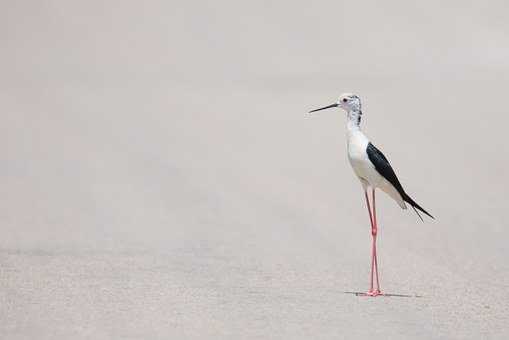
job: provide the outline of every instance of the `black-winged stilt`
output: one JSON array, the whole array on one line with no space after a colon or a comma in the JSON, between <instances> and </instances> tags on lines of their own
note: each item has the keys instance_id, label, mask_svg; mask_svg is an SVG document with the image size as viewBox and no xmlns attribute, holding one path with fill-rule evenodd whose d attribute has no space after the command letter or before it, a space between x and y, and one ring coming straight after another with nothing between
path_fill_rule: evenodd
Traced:
<instances>
[{"instance_id":1,"label":"black-winged stilt","mask_svg":"<svg viewBox=\"0 0 509 340\"><path fill-rule=\"evenodd\" d=\"M352 94L343 94L336 103L317 109L310 111L310 113L325 109L339 107L347 112L347 148L349 161L363 188L371 225L372 242L371 255L371 273L370 288L365 295L372 296L383 295L381 291L379 282L378 265L376 246L376 240L378 228L376 214L375 197L375 189L379 188L395 200L402 209L406 209L405 201L414 209L418 216L422 219L418 211L420 211L432 218L434 217L414 201L404 190L389 162L382 152L375 147L363 133L360 128L360 123L362 114L360 97ZM370 190L372 198L370 205L369 192ZM376 290L374 287L374 278L376 278Z\"/></svg>"}]
</instances>

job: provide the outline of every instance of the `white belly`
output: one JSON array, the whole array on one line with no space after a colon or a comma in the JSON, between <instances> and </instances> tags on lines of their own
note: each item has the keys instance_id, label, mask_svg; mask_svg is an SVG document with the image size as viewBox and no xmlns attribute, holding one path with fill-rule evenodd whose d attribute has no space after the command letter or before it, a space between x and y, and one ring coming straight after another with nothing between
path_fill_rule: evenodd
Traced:
<instances>
[{"instance_id":1,"label":"white belly","mask_svg":"<svg viewBox=\"0 0 509 340\"><path fill-rule=\"evenodd\" d=\"M377 187L383 178L378 173L369 159L366 151L369 141L360 131L356 131L353 133L349 133L347 141L348 154L348 158L355 174L362 180L366 181L371 187Z\"/></svg>"},{"instance_id":2,"label":"white belly","mask_svg":"<svg viewBox=\"0 0 509 340\"><path fill-rule=\"evenodd\" d=\"M360 179L363 186L369 186L373 188L378 188L387 193L391 197L404 209L406 209L405 203L400 195L394 187L384 178L377 172L374 166L369 159L366 151L369 141L363 133L359 131L353 131L348 134L347 142L348 154L348 158L354 172L358 177Z\"/></svg>"}]
</instances>

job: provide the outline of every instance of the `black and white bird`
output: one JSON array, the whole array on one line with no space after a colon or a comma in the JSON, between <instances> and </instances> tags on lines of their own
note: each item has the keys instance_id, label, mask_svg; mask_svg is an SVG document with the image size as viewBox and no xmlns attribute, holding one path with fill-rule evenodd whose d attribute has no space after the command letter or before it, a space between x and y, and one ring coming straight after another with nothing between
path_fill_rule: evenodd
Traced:
<instances>
[{"instance_id":1,"label":"black and white bird","mask_svg":"<svg viewBox=\"0 0 509 340\"><path fill-rule=\"evenodd\" d=\"M406 204L410 205L421 219L420 211L430 217L435 218L412 199L404 190L389 162L382 152L373 145L360 129L360 125L362 114L360 98L353 94L342 94L336 103L317 109L310 111L310 113L326 109L339 107L347 112L347 144L348 158L354 172L359 179L363 188L367 207L371 224L372 244L371 255L371 276L370 287L368 291L365 295L374 296L382 295L379 282L377 253L376 250L377 223L375 201L375 190L379 188L395 200L402 209L407 209ZM370 191L372 199L370 204L369 193ZM376 289L374 286L374 278L376 278Z\"/></svg>"}]
</instances>

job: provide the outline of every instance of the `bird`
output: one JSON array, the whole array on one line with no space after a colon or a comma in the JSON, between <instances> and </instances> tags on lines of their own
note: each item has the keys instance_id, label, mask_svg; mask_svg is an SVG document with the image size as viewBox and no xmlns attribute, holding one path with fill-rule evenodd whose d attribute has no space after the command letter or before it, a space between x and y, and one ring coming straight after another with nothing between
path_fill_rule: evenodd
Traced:
<instances>
[{"instance_id":1,"label":"bird","mask_svg":"<svg viewBox=\"0 0 509 340\"><path fill-rule=\"evenodd\" d=\"M365 293L359 294L372 297L383 295L380 285L376 244L378 229L376 211L375 190L379 189L384 192L391 198L403 209L407 209L407 204L411 206L423 222L419 211L433 219L432 215L412 199L405 191L390 163L386 157L368 138L362 131L360 126L363 113L359 96L349 93L341 94L337 102L330 105L309 111L308 114L327 109L339 108L345 111L347 115L347 150L349 162L355 174L360 181L363 190L371 226L371 273L369 290ZM376 288L374 284L374 278L376 282Z\"/></svg>"}]
</instances>

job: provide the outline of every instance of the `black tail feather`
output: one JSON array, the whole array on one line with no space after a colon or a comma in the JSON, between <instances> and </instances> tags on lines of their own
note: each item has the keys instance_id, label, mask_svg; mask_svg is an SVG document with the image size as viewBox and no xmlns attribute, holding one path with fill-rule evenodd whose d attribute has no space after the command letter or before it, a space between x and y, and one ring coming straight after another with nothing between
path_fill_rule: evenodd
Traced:
<instances>
[{"instance_id":1,"label":"black tail feather","mask_svg":"<svg viewBox=\"0 0 509 340\"><path fill-rule=\"evenodd\" d=\"M422 217L418 211L413 205L412 207L413 209L416 213L422 222L424 222L423 218Z\"/></svg>"},{"instance_id":2,"label":"black tail feather","mask_svg":"<svg viewBox=\"0 0 509 340\"><path fill-rule=\"evenodd\" d=\"M422 221L422 218L417 211L418 210L422 212L431 218L434 219L434 217L423 208L416 203L412 198L405 193L403 196L404 201L411 205L421 219Z\"/></svg>"}]
</instances>

